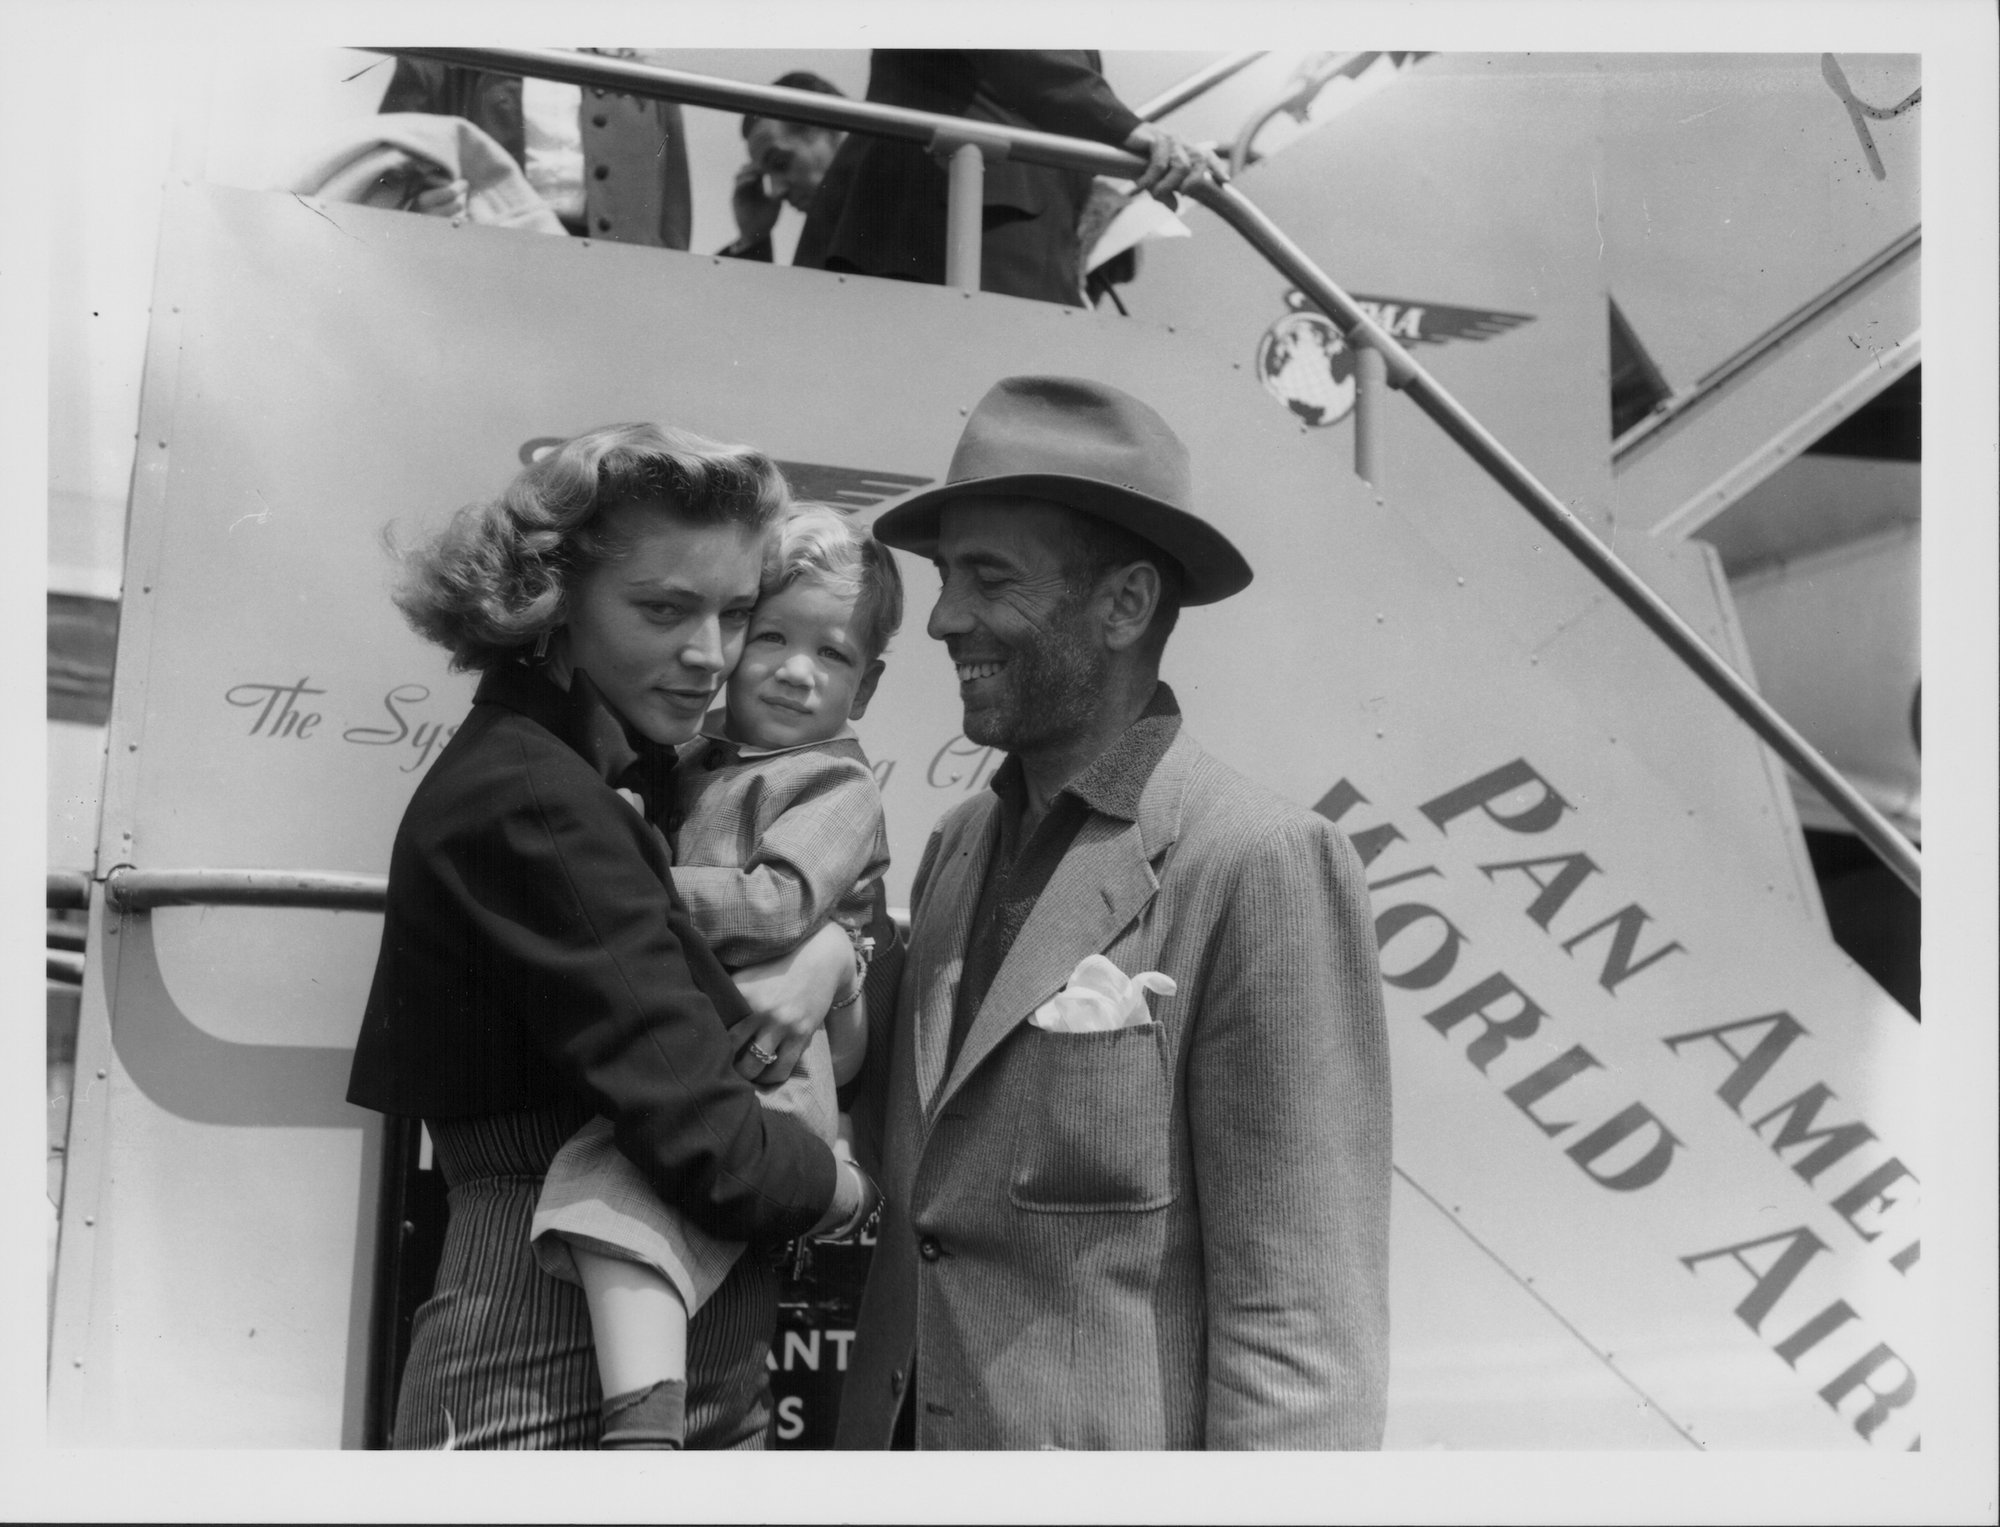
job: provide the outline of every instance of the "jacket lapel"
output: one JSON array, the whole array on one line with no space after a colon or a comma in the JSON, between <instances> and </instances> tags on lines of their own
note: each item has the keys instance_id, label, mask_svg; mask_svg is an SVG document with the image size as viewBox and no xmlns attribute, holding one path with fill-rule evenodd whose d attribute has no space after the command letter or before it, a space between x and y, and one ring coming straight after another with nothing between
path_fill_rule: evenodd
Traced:
<instances>
[{"instance_id":1,"label":"jacket lapel","mask_svg":"<svg viewBox=\"0 0 2000 1527\"><path fill-rule=\"evenodd\" d=\"M1141 800L1139 819L1135 823L1093 813L1057 868L1003 962L966 1037L954 1068L934 1103L939 1108L1008 1033L1064 986L1078 962L1091 953L1102 953L1154 898L1159 884L1151 864L1177 836L1182 788L1196 751L1184 730L1159 762ZM936 1042L941 1053L948 1036L949 1012ZM970 899L977 901L978 883L973 882Z\"/></svg>"},{"instance_id":2,"label":"jacket lapel","mask_svg":"<svg viewBox=\"0 0 2000 1527\"><path fill-rule=\"evenodd\" d=\"M973 918L994 847L998 802L990 793L948 829L926 887L905 979L915 1039L915 1073L920 1103L926 1113L943 1077L955 1002Z\"/></svg>"}]
</instances>

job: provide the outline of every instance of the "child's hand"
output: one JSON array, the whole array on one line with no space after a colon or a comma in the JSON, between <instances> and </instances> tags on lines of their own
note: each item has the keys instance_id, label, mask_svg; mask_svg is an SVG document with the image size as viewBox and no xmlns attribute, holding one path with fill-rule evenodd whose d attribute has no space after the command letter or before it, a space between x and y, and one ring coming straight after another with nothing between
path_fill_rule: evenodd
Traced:
<instances>
[{"instance_id":1,"label":"child's hand","mask_svg":"<svg viewBox=\"0 0 2000 1527\"><path fill-rule=\"evenodd\" d=\"M853 990L856 964L849 936L836 924L828 924L804 943L779 959L740 970L732 978L753 1011L729 1031L738 1048L737 1069L746 1079L772 1085L789 1077L806 1045L822 1025L833 1001Z\"/></svg>"}]
</instances>

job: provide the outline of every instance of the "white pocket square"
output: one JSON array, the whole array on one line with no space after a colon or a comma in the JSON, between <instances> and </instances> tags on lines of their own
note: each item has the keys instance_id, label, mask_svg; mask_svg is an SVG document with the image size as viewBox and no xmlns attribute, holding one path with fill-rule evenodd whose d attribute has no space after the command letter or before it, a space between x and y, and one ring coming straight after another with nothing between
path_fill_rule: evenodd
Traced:
<instances>
[{"instance_id":1,"label":"white pocket square","mask_svg":"<svg viewBox=\"0 0 2000 1527\"><path fill-rule=\"evenodd\" d=\"M1171 996L1177 989L1173 979L1153 970L1129 977L1111 961L1100 954L1091 954L1078 963L1065 988L1035 1011L1030 1022L1046 1031L1064 1033L1098 1032L1146 1024L1152 1020L1145 997L1149 991Z\"/></svg>"}]
</instances>

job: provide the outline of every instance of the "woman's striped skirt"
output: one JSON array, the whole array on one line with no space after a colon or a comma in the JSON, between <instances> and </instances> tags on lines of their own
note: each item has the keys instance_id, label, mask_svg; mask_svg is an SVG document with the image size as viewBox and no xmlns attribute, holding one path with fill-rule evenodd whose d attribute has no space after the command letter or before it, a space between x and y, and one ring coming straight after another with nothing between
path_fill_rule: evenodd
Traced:
<instances>
[{"instance_id":1,"label":"woman's striped skirt","mask_svg":"<svg viewBox=\"0 0 2000 1527\"><path fill-rule=\"evenodd\" d=\"M434 1294L417 1310L394 1423L395 1448L588 1449L598 1445L601 1394L583 1290L542 1273L530 1249L529 1231L545 1170L566 1139L592 1115L588 1105L571 1103L517 1113L427 1123L448 1194L448 1223ZM764 1448L771 1415L767 1358L776 1322L777 1278L767 1256L746 1255L689 1325L687 1431L689 1448Z\"/></svg>"}]
</instances>

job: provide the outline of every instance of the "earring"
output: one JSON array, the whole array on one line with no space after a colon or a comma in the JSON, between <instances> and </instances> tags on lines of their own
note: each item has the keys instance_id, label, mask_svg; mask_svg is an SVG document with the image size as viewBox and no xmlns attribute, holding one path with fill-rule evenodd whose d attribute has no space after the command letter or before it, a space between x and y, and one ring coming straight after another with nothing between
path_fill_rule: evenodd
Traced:
<instances>
[{"instance_id":1,"label":"earring","mask_svg":"<svg viewBox=\"0 0 2000 1527\"><path fill-rule=\"evenodd\" d=\"M537 663L543 662L547 659L550 641L550 633L546 629L537 637L533 650L532 660Z\"/></svg>"}]
</instances>

